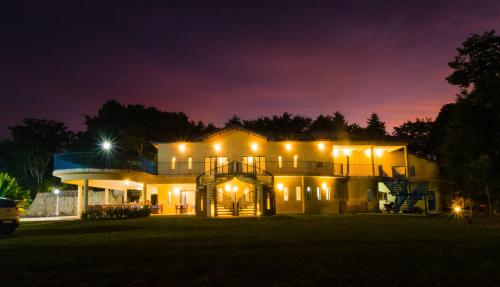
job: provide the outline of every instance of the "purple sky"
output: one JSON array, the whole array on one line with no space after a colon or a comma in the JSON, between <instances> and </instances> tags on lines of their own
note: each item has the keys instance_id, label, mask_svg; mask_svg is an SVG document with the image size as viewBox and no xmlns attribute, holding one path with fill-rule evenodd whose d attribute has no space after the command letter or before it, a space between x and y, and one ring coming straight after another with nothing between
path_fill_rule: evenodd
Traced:
<instances>
[{"instance_id":1,"label":"purple sky","mask_svg":"<svg viewBox=\"0 0 500 287\"><path fill-rule=\"evenodd\" d=\"M453 101L457 89L447 84L444 78L451 72L446 65L456 53L456 49L470 33L480 33L490 29L500 30L500 0L446 1L276 1L263 2L253 1L152 1L147 4L143 1L42 1L1 3L0 12L0 136L7 135L6 126L19 123L23 117L37 117L66 122L72 130L83 129L84 114L93 115L104 102L113 98L123 103L137 103L154 106L167 111L184 111L194 120L209 121L221 126L233 113L245 118L289 112L315 117L320 113L330 114L339 109L350 121L363 124L371 112L377 112L390 128L414 117L435 117L443 104Z\"/></svg>"}]
</instances>

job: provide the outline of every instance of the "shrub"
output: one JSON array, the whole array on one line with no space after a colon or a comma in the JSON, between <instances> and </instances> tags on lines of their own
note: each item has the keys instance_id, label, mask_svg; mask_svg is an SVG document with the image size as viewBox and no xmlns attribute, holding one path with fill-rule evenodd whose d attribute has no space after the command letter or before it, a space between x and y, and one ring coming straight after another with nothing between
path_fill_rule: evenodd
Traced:
<instances>
[{"instance_id":1,"label":"shrub","mask_svg":"<svg viewBox=\"0 0 500 287\"><path fill-rule=\"evenodd\" d=\"M88 210L82 213L82 220L99 220L120 219L135 218L146 217L150 215L152 210L149 205L141 206L130 206L126 205L120 206L94 206L89 206Z\"/></svg>"}]
</instances>

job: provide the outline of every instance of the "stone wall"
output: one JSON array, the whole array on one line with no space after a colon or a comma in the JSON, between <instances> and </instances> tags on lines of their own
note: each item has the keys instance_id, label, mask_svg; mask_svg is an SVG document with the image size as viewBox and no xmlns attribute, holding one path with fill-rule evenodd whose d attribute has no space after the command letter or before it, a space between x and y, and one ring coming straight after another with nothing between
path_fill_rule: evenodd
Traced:
<instances>
[{"instance_id":1,"label":"stone wall","mask_svg":"<svg viewBox=\"0 0 500 287\"><path fill-rule=\"evenodd\" d=\"M28 210L23 215L25 216L36 217L55 216L57 195L53 193L38 193ZM66 216L77 215L77 190L63 190L59 195L59 216ZM104 204L104 191L93 191L89 190L89 205L100 205ZM123 202L123 191L115 191L111 190L109 193L109 205L120 204Z\"/></svg>"}]
</instances>

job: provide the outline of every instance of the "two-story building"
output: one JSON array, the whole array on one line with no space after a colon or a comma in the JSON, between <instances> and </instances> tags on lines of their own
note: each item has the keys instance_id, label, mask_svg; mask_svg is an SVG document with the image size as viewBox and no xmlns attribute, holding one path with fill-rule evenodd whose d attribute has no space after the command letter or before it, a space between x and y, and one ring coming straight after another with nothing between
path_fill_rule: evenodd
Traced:
<instances>
[{"instance_id":1,"label":"two-story building","mask_svg":"<svg viewBox=\"0 0 500 287\"><path fill-rule=\"evenodd\" d=\"M140 202L155 205L161 214L187 213L202 216L272 215L278 213L305 213L309 214L359 212L378 212L389 208L395 212L409 211L419 208L428 212L439 211L439 199L442 186L437 163L408 154L406 143L382 142L366 142L335 140L271 140L262 135L242 128L226 128L205 136L197 141L183 142L154 143L158 150L157 163L140 160L115 160L111 151L56 154L54 175L60 177L63 183L78 185L78 210L86 210L88 206L88 192L91 187L103 189L105 194L102 204L106 206L109 193L122 194L125 203L129 198L128 192L140 192Z\"/></svg>"}]
</instances>

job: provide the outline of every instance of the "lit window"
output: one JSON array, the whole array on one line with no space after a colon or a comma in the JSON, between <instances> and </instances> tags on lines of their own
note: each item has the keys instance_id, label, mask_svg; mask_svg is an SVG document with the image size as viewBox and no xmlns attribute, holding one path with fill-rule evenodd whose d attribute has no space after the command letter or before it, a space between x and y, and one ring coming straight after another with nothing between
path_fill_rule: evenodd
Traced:
<instances>
[{"instance_id":1,"label":"lit window","mask_svg":"<svg viewBox=\"0 0 500 287\"><path fill-rule=\"evenodd\" d=\"M325 192L326 192L326 200L329 201L331 200L331 193L330 188L327 188Z\"/></svg>"},{"instance_id":2,"label":"lit window","mask_svg":"<svg viewBox=\"0 0 500 287\"><path fill-rule=\"evenodd\" d=\"M316 192L317 190L317 199L320 200L321 200L321 191L320 187L317 187Z\"/></svg>"},{"instance_id":3,"label":"lit window","mask_svg":"<svg viewBox=\"0 0 500 287\"><path fill-rule=\"evenodd\" d=\"M278 167L281 168L282 168L283 165L282 160L282 156L278 156Z\"/></svg>"},{"instance_id":4,"label":"lit window","mask_svg":"<svg viewBox=\"0 0 500 287\"><path fill-rule=\"evenodd\" d=\"M307 189L307 198L308 200L312 200L312 196L311 187L307 187L306 191Z\"/></svg>"},{"instance_id":5,"label":"lit window","mask_svg":"<svg viewBox=\"0 0 500 287\"><path fill-rule=\"evenodd\" d=\"M188 160L188 169L191 170L192 168L192 157L189 157Z\"/></svg>"},{"instance_id":6,"label":"lit window","mask_svg":"<svg viewBox=\"0 0 500 287\"><path fill-rule=\"evenodd\" d=\"M171 164L171 169L175 169L176 167L176 158L174 157L172 157Z\"/></svg>"},{"instance_id":7,"label":"lit window","mask_svg":"<svg viewBox=\"0 0 500 287\"><path fill-rule=\"evenodd\" d=\"M301 186L296 186L296 201L301 201Z\"/></svg>"},{"instance_id":8,"label":"lit window","mask_svg":"<svg viewBox=\"0 0 500 287\"><path fill-rule=\"evenodd\" d=\"M172 202L172 193L170 190L168 193L168 203L171 204Z\"/></svg>"},{"instance_id":9,"label":"lit window","mask_svg":"<svg viewBox=\"0 0 500 287\"><path fill-rule=\"evenodd\" d=\"M251 156L247 158L248 164L248 165L252 166L253 164L253 156L252 158Z\"/></svg>"},{"instance_id":10,"label":"lit window","mask_svg":"<svg viewBox=\"0 0 500 287\"><path fill-rule=\"evenodd\" d=\"M293 167L296 168L297 168L298 164L298 155L294 155L293 158Z\"/></svg>"},{"instance_id":11,"label":"lit window","mask_svg":"<svg viewBox=\"0 0 500 287\"><path fill-rule=\"evenodd\" d=\"M285 187L283 193L283 197L284 201L288 201L289 196L289 192L287 187Z\"/></svg>"}]
</instances>

